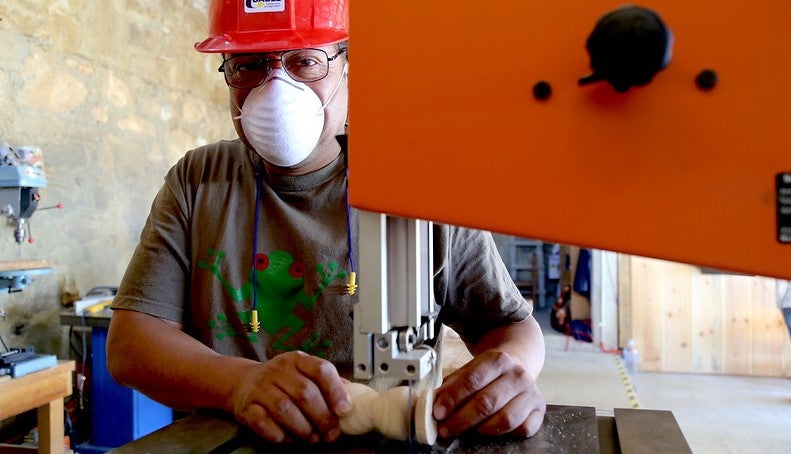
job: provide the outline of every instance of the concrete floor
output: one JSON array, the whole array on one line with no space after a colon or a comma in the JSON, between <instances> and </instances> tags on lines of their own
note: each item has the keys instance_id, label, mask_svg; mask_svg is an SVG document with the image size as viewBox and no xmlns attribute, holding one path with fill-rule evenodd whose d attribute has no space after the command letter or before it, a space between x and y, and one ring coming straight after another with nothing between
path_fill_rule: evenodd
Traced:
<instances>
[{"instance_id":1,"label":"concrete floor","mask_svg":"<svg viewBox=\"0 0 791 454\"><path fill-rule=\"evenodd\" d=\"M694 453L791 453L791 383L790 379L690 374L648 373L639 372L630 376L625 374L616 355L602 352L591 344L573 341L566 350L566 337L548 327L548 312L535 314L544 328L547 352L545 367L538 384L547 402L555 404L594 406L599 414L610 414L614 408L630 408L636 403L641 409L671 410ZM631 399L627 394L627 384L631 384L635 392Z\"/></svg>"}]
</instances>

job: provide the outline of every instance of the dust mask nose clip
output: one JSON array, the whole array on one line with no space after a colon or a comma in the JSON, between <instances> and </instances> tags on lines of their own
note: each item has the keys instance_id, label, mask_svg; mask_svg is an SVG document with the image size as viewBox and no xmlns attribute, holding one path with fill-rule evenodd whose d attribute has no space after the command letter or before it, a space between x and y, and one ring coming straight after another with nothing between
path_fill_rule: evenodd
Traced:
<instances>
[{"instance_id":1,"label":"dust mask nose clip","mask_svg":"<svg viewBox=\"0 0 791 454\"><path fill-rule=\"evenodd\" d=\"M263 90L265 86L275 80L279 80L283 82L289 83L298 89L306 89L307 87L301 87L281 68L275 68L270 70L261 84L251 89L251 93L259 90ZM238 105L234 99L234 104L241 114L231 117L236 120L240 120L244 115L243 107Z\"/></svg>"},{"instance_id":2,"label":"dust mask nose clip","mask_svg":"<svg viewBox=\"0 0 791 454\"><path fill-rule=\"evenodd\" d=\"M310 90L303 82L298 82L291 78L285 70L281 68L274 68L270 69L263 83L255 89L261 89L267 85L275 81L280 81L289 84L295 88L301 90Z\"/></svg>"}]
</instances>

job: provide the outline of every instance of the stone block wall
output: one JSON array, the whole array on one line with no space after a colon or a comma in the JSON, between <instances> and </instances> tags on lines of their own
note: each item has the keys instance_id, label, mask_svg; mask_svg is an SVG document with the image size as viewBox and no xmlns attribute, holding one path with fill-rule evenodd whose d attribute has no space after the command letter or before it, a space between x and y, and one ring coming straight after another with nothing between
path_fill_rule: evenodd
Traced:
<instances>
[{"instance_id":1,"label":"stone block wall","mask_svg":"<svg viewBox=\"0 0 791 454\"><path fill-rule=\"evenodd\" d=\"M48 185L40 190L42 207L63 203L64 209L39 211L31 219L31 233L36 242L18 247L13 238L13 227L0 218L0 260L43 259L51 263L52 274L38 276L26 290L12 294L0 293L0 307L7 315L0 323L0 333L8 344L32 343L52 353L66 353L58 320L61 287L71 280L82 296L93 286L118 285L137 241L152 200L161 185L165 173L188 149L220 139L235 137L228 110L227 88L217 70L221 57L196 53L192 44L205 38L207 0L12 0L0 2L0 141L14 146L31 145L42 148Z\"/></svg>"}]
</instances>

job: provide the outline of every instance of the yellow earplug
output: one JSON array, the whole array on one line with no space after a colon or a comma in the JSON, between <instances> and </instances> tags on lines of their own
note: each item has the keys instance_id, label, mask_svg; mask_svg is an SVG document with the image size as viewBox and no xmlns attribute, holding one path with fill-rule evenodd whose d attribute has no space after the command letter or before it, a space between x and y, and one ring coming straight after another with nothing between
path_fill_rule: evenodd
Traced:
<instances>
[{"instance_id":1,"label":"yellow earplug","mask_svg":"<svg viewBox=\"0 0 791 454\"><path fill-rule=\"evenodd\" d=\"M356 291L357 287L358 287L356 283L356 272L350 272L349 275L349 281L347 285L346 286L346 293L349 295L353 295Z\"/></svg>"},{"instance_id":2,"label":"yellow earplug","mask_svg":"<svg viewBox=\"0 0 791 454\"><path fill-rule=\"evenodd\" d=\"M257 310L254 309L252 312L252 318L250 326L251 331L255 333L257 333L260 329L260 324L258 320L258 314Z\"/></svg>"}]
</instances>

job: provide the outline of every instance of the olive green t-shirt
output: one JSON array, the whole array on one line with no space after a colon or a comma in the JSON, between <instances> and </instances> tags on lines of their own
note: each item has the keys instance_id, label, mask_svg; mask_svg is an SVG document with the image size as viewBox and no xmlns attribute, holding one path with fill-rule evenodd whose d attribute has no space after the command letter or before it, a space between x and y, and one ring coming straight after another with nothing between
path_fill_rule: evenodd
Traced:
<instances>
[{"instance_id":1,"label":"olive green t-shirt","mask_svg":"<svg viewBox=\"0 0 791 454\"><path fill-rule=\"evenodd\" d=\"M215 143L188 152L167 174L165 182L154 201L139 242L111 308L137 311L180 323L188 334L221 354L241 356L262 361L286 351L299 350L328 359L344 370L352 370L352 309L358 295L350 296L344 291L350 269L350 251L356 258L357 211L347 209L345 151L327 167L306 175L286 177L265 173L258 157L236 140ZM441 306L441 319L469 342L475 342L488 328L529 317L531 309L511 280L489 232L441 225L434 225L434 290L436 302ZM258 332L253 332L250 325L254 299L260 325ZM254 268L257 285L253 285Z\"/></svg>"}]
</instances>

